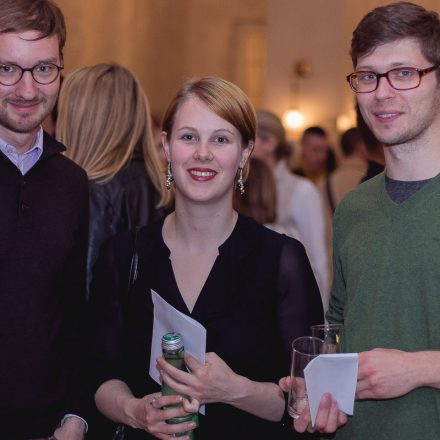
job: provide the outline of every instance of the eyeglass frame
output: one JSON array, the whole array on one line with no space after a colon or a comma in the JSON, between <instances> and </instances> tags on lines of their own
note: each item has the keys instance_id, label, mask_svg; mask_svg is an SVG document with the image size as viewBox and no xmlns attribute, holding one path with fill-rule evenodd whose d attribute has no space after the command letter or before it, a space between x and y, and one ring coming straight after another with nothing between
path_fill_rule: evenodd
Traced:
<instances>
[{"instance_id":1,"label":"eyeglass frame","mask_svg":"<svg viewBox=\"0 0 440 440\"><path fill-rule=\"evenodd\" d=\"M11 66L18 67L21 71L21 73L18 79L18 80L11 84L3 84L0 79L0 84L4 86L12 86L17 84L22 78L25 72L29 71L34 81L41 85L47 85L51 84L56 81L59 77L60 73L64 68L64 66L58 66L57 64L53 63L39 63L30 68L24 68L17 64L11 63L0 63L0 66ZM56 67L58 72L55 78L49 82L45 83L42 83L35 78L34 75L34 69L43 65L48 65Z\"/></svg>"},{"instance_id":2,"label":"eyeglass frame","mask_svg":"<svg viewBox=\"0 0 440 440\"><path fill-rule=\"evenodd\" d=\"M351 89L356 93L370 93L375 91L378 87L380 78L385 77L392 88L396 90L411 90L419 87L421 83L422 77L431 72L434 71L440 67L440 64L436 64L427 68L423 69L411 67L397 67L390 70L384 73L379 73L372 71L365 70L354 72L346 76L346 79L349 84ZM402 89L394 87L391 82L388 76L390 72L397 70L403 70L405 69L410 69L414 70L418 73L419 77L419 81L416 86ZM351 77L360 73L373 73L376 77L376 84L375 88L369 91L359 91L355 90L352 84Z\"/></svg>"}]
</instances>

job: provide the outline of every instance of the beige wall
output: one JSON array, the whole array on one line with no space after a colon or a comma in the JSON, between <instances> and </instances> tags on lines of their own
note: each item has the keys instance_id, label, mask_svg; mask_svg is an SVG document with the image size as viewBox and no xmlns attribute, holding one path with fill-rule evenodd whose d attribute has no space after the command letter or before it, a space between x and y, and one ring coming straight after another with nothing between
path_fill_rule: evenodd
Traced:
<instances>
[{"instance_id":1,"label":"beige wall","mask_svg":"<svg viewBox=\"0 0 440 440\"><path fill-rule=\"evenodd\" d=\"M128 67L136 73L145 89L154 112L159 114L164 111L168 102L185 79L195 76L210 75L222 76L238 83L246 81L246 72L240 71L239 55L243 50L236 38L252 31L253 27L261 27L265 14L265 0L82 0L57 0L65 15L68 28L68 38L65 53L66 74L81 66L104 62L115 61ZM258 93L254 90L253 94L258 97ZM258 88L261 94L262 85Z\"/></svg>"},{"instance_id":2,"label":"beige wall","mask_svg":"<svg viewBox=\"0 0 440 440\"><path fill-rule=\"evenodd\" d=\"M154 112L160 114L181 83L187 78L204 75L218 75L234 81L248 93L256 106L268 108L280 115L294 102L306 116L306 124L321 124L335 136L337 115L353 113L353 96L344 78L352 69L348 53L352 30L366 12L376 6L388 2L379 0L116 0L56 0L65 13L68 26L68 40L65 52L66 74L77 67L101 62L116 61L132 69L139 77L148 95ZM299 81L297 92L292 96L290 86L293 63L301 59L307 59L312 66L311 77ZM418 0L426 8L440 10L440 0Z\"/></svg>"}]
</instances>

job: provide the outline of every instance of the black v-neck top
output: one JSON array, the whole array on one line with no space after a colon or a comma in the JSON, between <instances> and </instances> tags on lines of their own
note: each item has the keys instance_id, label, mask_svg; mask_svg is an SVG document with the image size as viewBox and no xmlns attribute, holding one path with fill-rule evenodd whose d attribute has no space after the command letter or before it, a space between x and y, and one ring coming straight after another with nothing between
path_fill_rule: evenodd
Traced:
<instances>
[{"instance_id":1,"label":"black v-neck top","mask_svg":"<svg viewBox=\"0 0 440 440\"><path fill-rule=\"evenodd\" d=\"M132 239L125 234L115 238L104 247L95 269L91 301L92 320L94 327L90 364L94 370L95 391L104 381L114 378L124 380L137 398L158 391L159 387L148 375L153 319L153 308L150 289L154 290L175 308L200 322L207 330L207 352L214 351L237 373L256 381L277 383L280 378L289 374L290 356L290 345L293 339L310 333L310 325L323 322L323 311L319 291L303 246L296 240L269 230L247 217L239 216L233 232L219 248L219 253L191 313L188 309L178 289L172 268L169 250L163 241L162 232L163 220L139 231L136 248L139 256L138 275L131 292L127 295L127 282L132 250ZM206 416L202 416L197 438L203 440L252 438L257 439L292 437L291 431L282 432L281 424L265 421L229 405L219 404L207 404ZM127 438L151 438L145 433L127 432Z\"/></svg>"}]
</instances>

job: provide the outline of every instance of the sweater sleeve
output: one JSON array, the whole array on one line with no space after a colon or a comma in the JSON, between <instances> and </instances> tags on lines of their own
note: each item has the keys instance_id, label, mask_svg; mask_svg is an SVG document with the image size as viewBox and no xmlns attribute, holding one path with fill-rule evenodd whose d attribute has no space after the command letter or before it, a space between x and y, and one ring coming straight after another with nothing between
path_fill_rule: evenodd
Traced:
<instances>
[{"instance_id":1,"label":"sweater sleeve","mask_svg":"<svg viewBox=\"0 0 440 440\"><path fill-rule=\"evenodd\" d=\"M339 253L339 246L340 244L338 238L338 209L337 209L334 217L333 238L333 281L329 307L326 316L327 321L331 323L344 323L344 312L346 292L346 286Z\"/></svg>"},{"instance_id":2,"label":"sweater sleeve","mask_svg":"<svg viewBox=\"0 0 440 440\"><path fill-rule=\"evenodd\" d=\"M89 204L87 179L85 173L77 183L79 196L77 216L78 220L78 226L75 232L75 244L65 265L66 270L63 282L65 287L65 305L66 315L64 321L63 340L64 362L66 374L67 397L66 404L66 412L86 418L86 412L84 388L84 339L85 335L84 318L86 311L86 259L88 235L88 222Z\"/></svg>"}]
</instances>

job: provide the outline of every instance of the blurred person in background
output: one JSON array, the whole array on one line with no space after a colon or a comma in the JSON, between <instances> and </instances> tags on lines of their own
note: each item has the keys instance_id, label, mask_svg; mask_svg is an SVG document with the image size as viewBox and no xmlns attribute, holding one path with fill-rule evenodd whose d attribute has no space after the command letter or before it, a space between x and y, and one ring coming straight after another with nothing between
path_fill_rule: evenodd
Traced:
<instances>
[{"instance_id":1,"label":"blurred person in background","mask_svg":"<svg viewBox=\"0 0 440 440\"><path fill-rule=\"evenodd\" d=\"M261 224L271 223L276 220L276 184L269 167L261 160L256 157L249 158L249 173L248 173L246 189L243 194L236 192L234 193L233 202L234 207L240 214L249 216Z\"/></svg>"},{"instance_id":2,"label":"blurred person in background","mask_svg":"<svg viewBox=\"0 0 440 440\"><path fill-rule=\"evenodd\" d=\"M367 162L367 169L360 181L360 183L364 182L384 171L385 163L383 145L376 137L364 121L358 105L356 105L357 125L359 129L365 145Z\"/></svg>"},{"instance_id":3,"label":"blurred person in background","mask_svg":"<svg viewBox=\"0 0 440 440\"><path fill-rule=\"evenodd\" d=\"M153 135L148 101L138 81L129 70L116 64L99 64L78 69L65 78L59 98L59 112L57 124L57 138L70 146L66 154L86 171L89 179L90 193L90 219L87 270L87 286L90 286L93 266L97 258L100 247L105 240L119 232L146 225L164 215L164 207L170 202L170 193L166 191L160 163Z\"/></svg>"},{"instance_id":4,"label":"blurred person in background","mask_svg":"<svg viewBox=\"0 0 440 440\"><path fill-rule=\"evenodd\" d=\"M296 174L307 178L317 185L323 182L327 175L335 169L336 163L334 153L330 146L327 134L325 130L318 126L313 126L306 129L303 134L300 141L300 149L301 153L298 164L293 171Z\"/></svg>"},{"instance_id":5,"label":"blurred person in background","mask_svg":"<svg viewBox=\"0 0 440 440\"><path fill-rule=\"evenodd\" d=\"M235 191L233 201L234 207L240 214L249 216L261 224L280 233L284 233L300 241L300 234L293 225L289 225L289 229L285 228L276 222L277 216L277 189L275 180L271 169L264 161L256 157L249 158L249 171L247 179L246 190L242 195Z\"/></svg>"},{"instance_id":6,"label":"blurred person in background","mask_svg":"<svg viewBox=\"0 0 440 440\"><path fill-rule=\"evenodd\" d=\"M332 274L332 220L335 209L345 195L357 186L362 178L365 174L367 167L366 158L366 148L359 128L351 128L342 134L340 141L343 157L338 167L319 182L318 186L323 198L326 215L326 235L329 264L329 273Z\"/></svg>"},{"instance_id":7,"label":"blurred person in background","mask_svg":"<svg viewBox=\"0 0 440 440\"><path fill-rule=\"evenodd\" d=\"M299 237L305 248L319 286L324 306L328 303L329 277L328 253L326 243L325 214L321 195L315 185L305 178L291 173L286 164L286 158L290 155L291 147L287 141L284 128L279 118L274 114L266 110L257 110L257 134L254 151L254 156L264 161L271 169L276 182L277 194L277 219L274 224L287 231L295 230L299 233Z\"/></svg>"},{"instance_id":8,"label":"blurred person in background","mask_svg":"<svg viewBox=\"0 0 440 440\"><path fill-rule=\"evenodd\" d=\"M339 203L346 194L356 186L365 174L367 169L366 156L366 147L361 132L358 128L354 127L343 133L340 140L341 150L343 154L343 158L337 168L328 175L325 182L325 193L331 215Z\"/></svg>"}]
</instances>

